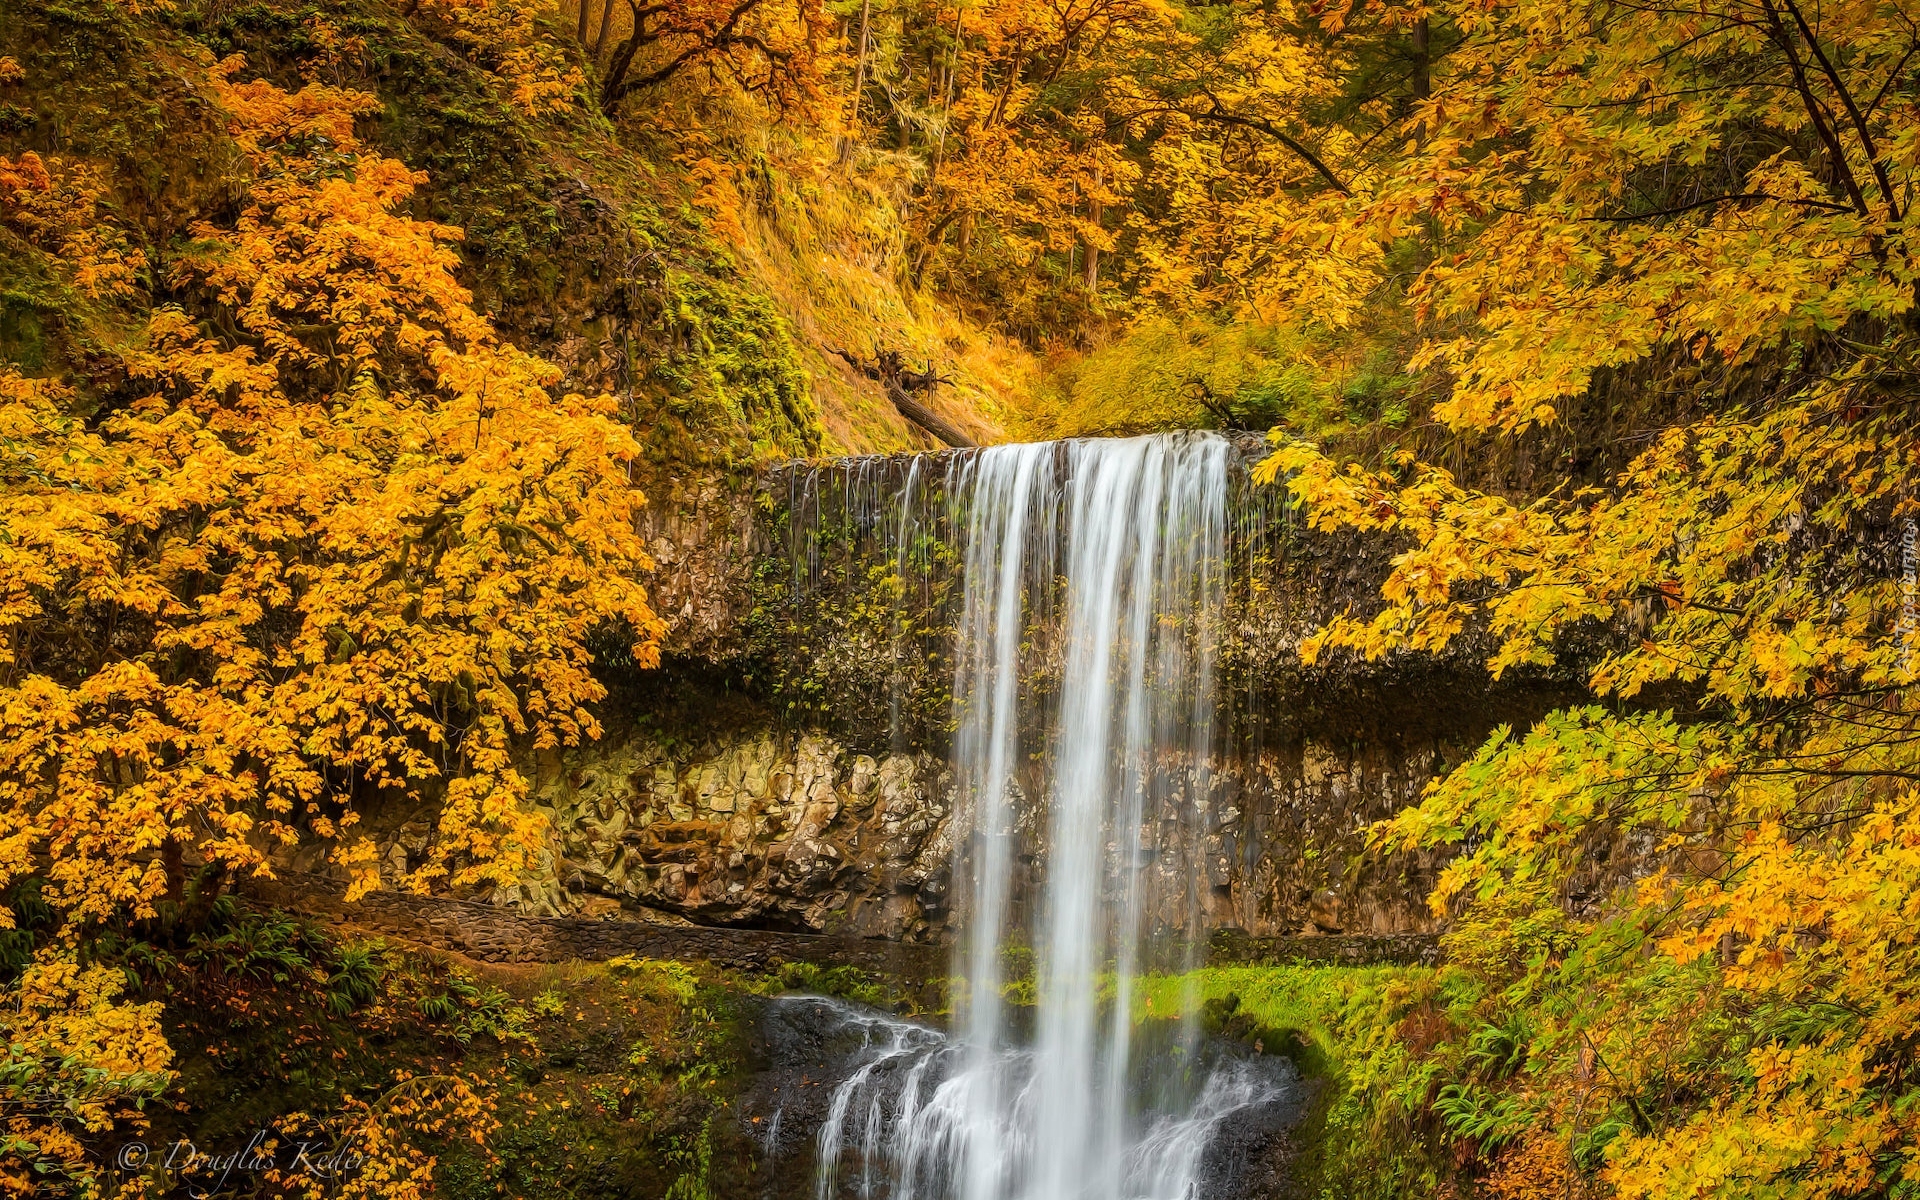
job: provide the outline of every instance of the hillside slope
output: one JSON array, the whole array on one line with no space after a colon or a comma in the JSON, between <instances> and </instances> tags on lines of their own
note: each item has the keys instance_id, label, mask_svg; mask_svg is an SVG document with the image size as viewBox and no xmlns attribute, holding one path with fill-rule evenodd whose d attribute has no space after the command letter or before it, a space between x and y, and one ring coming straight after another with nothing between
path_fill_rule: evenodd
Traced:
<instances>
[{"instance_id":1,"label":"hillside slope","mask_svg":"<svg viewBox=\"0 0 1920 1200\"><path fill-rule=\"evenodd\" d=\"M618 128L596 109L572 44L543 18L482 40L446 17L461 10L360 0L167 7L86 0L52 4L0 3L0 53L19 67L0 87L0 156L48 155L93 180L104 210L123 219L146 266L117 305L75 292L36 267L17 231L0 233L0 355L106 400L115 387L95 343L130 336L142 313L165 303L195 308L167 271L200 222L229 216L247 192L246 166L219 122L204 79L214 61L244 54L244 78L368 91L382 102L360 135L424 175L413 213L464 229L462 279L501 332L566 369L568 387L611 392L661 465L723 466L800 455L903 449L934 444L835 352L895 349L947 376L932 405L975 437L991 438L1032 371L1027 356L932 300L912 297L889 274L887 198L803 134L776 133L764 108L715 81L627 108ZM531 103L495 52L503 42L535 48L569 84Z\"/></svg>"}]
</instances>

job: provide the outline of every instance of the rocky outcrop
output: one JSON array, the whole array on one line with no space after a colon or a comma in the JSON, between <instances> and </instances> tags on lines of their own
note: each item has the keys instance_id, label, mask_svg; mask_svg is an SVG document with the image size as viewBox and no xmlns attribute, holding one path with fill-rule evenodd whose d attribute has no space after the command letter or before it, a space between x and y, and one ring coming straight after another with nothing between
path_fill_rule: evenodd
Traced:
<instances>
[{"instance_id":1,"label":"rocky outcrop","mask_svg":"<svg viewBox=\"0 0 1920 1200\"><path fill-rule=\"evenodd\" d=\"M949 877L948 784L943 765L926 754L862 755L818 732L789 733L763 728L709 735L692 746L639 731L580 751L547 756L541 763L534 801L549 820L553 840L519 886L497 890L492 900L540 916L633 909L664 911L703 922L925 941L940 936Z\"/></svg>"},{"instance_id":2,"label":"rocky outcrop","mask_svg":"<svg viewBox=\"0 0 1920 1200\"><path fill-rule=\"evenodd\" d=\"M968 817L957 809L947 765L926 752L870 755L821 731L785 731L764 714L757 724L735 712L733 722L696 731L631 729L592 746L541 757L534 801L548 819L549 841L517 884L482 894L493 905L536 916L609 917L665 924L710 924L924 942L944 941L954 904L955 843L965 872ZM1205 926L1260 937L1425 934L1437 927L1424 901L1444 860L1429 855L1364 855L1366 826L1416 798L1435 762L1465 749L1432 742L1392 746L1308 742L1214 762L1205 798L1185 813L1168 810L1153 820L1149 921L1164 929L1185 929L1196 900ZM1043 785L1029 764L1014 795L1022 844L1016 858L1016 893L1037 897L1047 856ZM430 824L395 815L367 822L391 881L424 859ZM1190 789L1156 780L1161 795L1191 797Z\"/></svg>"},{"instance_id":3,"label":"rocky outcrop","mask_svg":"<svg viewBox=\"0 0 1920 1200\"><path fill-rule=\"evenodd\" d=\"M666 477L640 481L648 500L637 521L655 568L646 578L650 607L666 623L665 652L678 657L713 658L729 656L749 604L751 575L764 541L754 519L752 479L717 473L691 477Z\"/></svg>"}]
</instances>

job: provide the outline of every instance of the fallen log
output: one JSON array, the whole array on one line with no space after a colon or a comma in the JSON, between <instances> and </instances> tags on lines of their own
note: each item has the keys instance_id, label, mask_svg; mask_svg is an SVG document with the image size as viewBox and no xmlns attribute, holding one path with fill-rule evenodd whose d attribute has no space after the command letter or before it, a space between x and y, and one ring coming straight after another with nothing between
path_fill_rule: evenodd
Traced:
<instances>
[{"instance_id":1,"label":"fallen log","mask_svg":"<svg viewBox=\"0 0 1920 1200\"><path fill-rule=\"evenodd\" d=\"M914 397L915 391L930 391L943 380L929 363L924 371L912 371L907 367L903 356L896 350L883 350L870 361L843 349L835 352L863 375L879 382L898 412L909 421L948 445L957 448L969 448L977 445L969 436Z\"/></svg>"},{"instance_id":2,"label":"fallen log","mask_svg":"<svg viewBox=\"0 0 1920 1200\"><path fill-rule=\"evenodd\" d=\"M887 391L896 409L907 419L950 446L958 448L969 448L977 445L966 434L911 397L905 390L896 385L888 384Z\"/></svg>"}]
</instances>

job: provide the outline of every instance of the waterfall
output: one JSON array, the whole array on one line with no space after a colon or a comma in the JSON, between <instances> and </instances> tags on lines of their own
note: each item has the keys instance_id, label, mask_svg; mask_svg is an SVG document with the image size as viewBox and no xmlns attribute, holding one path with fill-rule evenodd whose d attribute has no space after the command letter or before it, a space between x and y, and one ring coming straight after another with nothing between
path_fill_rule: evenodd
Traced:
<instances>
[{"instance_id":1,"label":"waterfall","mask_svg":"<svg viewBox=\"0 0 1920 1200\"><path fill-rule=\"evenodd\" d=\"M948 457L945 493L962 534L962 593L953 682L956 860L959 989L951 1035L871 1014L832 1010L859 1046L857 1067L839 1084L819 1134L817 1200L1184 1200L1202 1193L1203 1154L1222 1122L1272 1101L1291 1085L1286 1065L1272 1060L1204 1059L1190 1025L1141 1054L1132 1004L1134 976L1156 931L1192 947L1203 925L1199 856L1214 738L1214 627L1222 606L1230 445L1218 436L1189 434L997 447ZM1010 988L1032 1003L1011 1005Z\"/></svg>"}]
</instances>

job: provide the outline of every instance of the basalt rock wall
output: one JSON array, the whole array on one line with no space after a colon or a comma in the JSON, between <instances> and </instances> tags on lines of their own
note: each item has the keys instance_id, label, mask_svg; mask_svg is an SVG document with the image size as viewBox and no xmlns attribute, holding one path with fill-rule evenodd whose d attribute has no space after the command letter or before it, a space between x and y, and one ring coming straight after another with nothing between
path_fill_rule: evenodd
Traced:
<instances>
[{"instance_id":1,"label":"basalt rock wall","mask_svg":"<svg viewBox=\"0 0 1920 1200\"><path fill-rule=\"evenodd\" d=\"M495 889L487 898L533 915L617 915L913 941L943 941L952 915L955 850L965 871L968 822L944 760L923 750L871 753L816 728L786 729L769 713L765 724L683 738L634 728L588 748L542 757L535 796L552 829L548 845L516 887ZM1158 924L1177 929L1186 917L1178 898L1194 890L1206 926L1257 935L1428 933L1437 927L1424 902L1445 859L1431 854L1364 854L1365 827L1415 800L1433 772L1469 750L1472 740L1429 734L1392 742L1299 740L1216 761L1207 792L1192 814L1159 813L1147 868L1160 876ZM1045 863L1046 823L1036 765L1020 772L1018 894L1035 895ZM414 821L387 831L387 866L396 875L425 849L426 825Z\"/></svg>"},{"instance_id":2,"label":"basalt rock wall","mask_svg":"<svg viewBox=\"0 0 1920 1200\"><path fill-rule=\"evenodd\" d=\"M950 785L942 763L925 753L864 755L816 730L788 731L771 724L681 742L639 731L583 752L543 760L536 795L555 833L542 862L514 889L499 897L526 911L548 913L640 905L710 923L924 941L938 938L944 924L950 871Z\"/></svg>"},{"instance_id":3,"label":"basalt rock wall","mask_svg":"<svg viewBox=\"0 0 1920 1200\"><path fill-rule=\"evenodd\" d=\"M655 600L670 622L666 662L657 672L612 671L606 738L591 747L528 756L551 840L519 884L476 897L538 916L612 915L921 942L945 941L953 917L955 852L965 870L968 821L947 766L964 504L947 492L953 457L936 455L785 468L753 482L681 483L654 493ZM1334 654L1309 667L1298 659L1300 641L1332 615L1369 612L1397 546L1378 538L1310 531L1277 492L1242 479L1234 490L1218 611L1208 615L1222 699L1217 746L1202 786L1169 787L1185 810L1154 815L1139 860L1165 883L1157 924L1243 931L1248 936L1429 933L1438 926L1425 901L1445 860L1434 854L1367 854L1366 827L1416 800L1428 781L1474 751L1497 724L1522 724L1579 696L1577 666L1490 681L1484 638L1471 629L1446 654L1367 661ZM1015 868L1036 882L1045 860L1044 786L1036 760L1017 773L1024 850ZM424 851L428 824L396 812L369 821L395 875ZM1044 707L1053 684L1043 652L1025 686Z\"/></svg>"}]
</instances>

